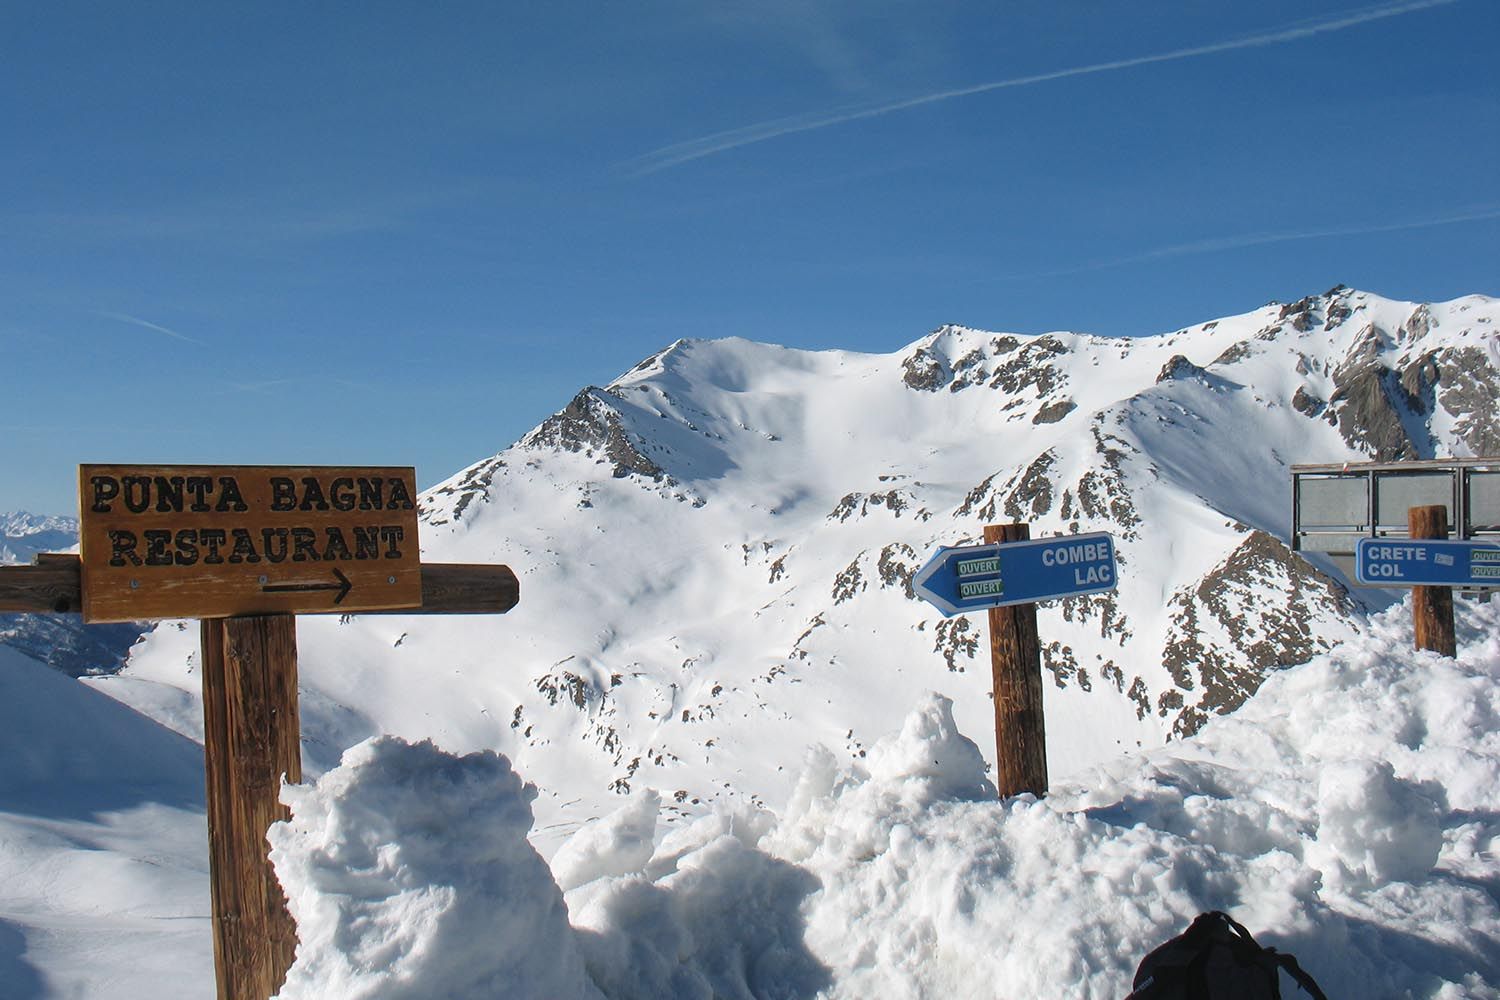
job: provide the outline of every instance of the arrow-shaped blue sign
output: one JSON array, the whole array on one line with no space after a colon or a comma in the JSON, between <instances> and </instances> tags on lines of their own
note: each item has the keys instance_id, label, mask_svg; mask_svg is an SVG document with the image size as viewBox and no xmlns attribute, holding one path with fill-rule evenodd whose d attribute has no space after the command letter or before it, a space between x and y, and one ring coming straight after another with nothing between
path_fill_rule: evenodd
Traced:
<instances>
[{"instance_id":1,"label":"arrow-shaped blue sign","mask_svg":"<svg viewBox=\"0 0 1500 1000\"><path fill-rule=\"evenodd\" d=\"M1109 533L1101 532L1043 539L959 547L941 547L912 580L917 594L937 607L946 617L977 610L1115 590L1117 573L1113 540Z\"/></svg>"},{"instance_id":2,"label":"arrow-shaped blue sign","mask_svg":"<svg viewBox=\"0 0 1500 1000\"><path fill-rule=\"evenodd\" d=\"M1434 586L1475 586L1500 587L1500 541L1476 541L1363 538L1356 545L1356 578L1359 583L1383 587Z\"/></svg>"}]
</instances>

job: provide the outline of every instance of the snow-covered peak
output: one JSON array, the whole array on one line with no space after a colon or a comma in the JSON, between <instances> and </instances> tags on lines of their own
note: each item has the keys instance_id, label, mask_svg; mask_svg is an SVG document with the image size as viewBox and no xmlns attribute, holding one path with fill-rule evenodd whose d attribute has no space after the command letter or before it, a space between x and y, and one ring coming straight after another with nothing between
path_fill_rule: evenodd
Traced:
<instances>
[{"instance_id":1,"label":"snow-covered peak","mask_svg":"<svg viewBox=\"0 0 1500 1000\"><path fill-rule=\"evenodd\" d=\"M64 551L77 544L78 523L75 518L16 511L7 513L0 511L0 565L29 562L34 554L41 552Z\"/></svg>"},{"instance_id":2,"label":"snow-covered peak","mask_svg":"<svg viewBox=\"0 0 1500 1000\"><path fill-rule=\"evenodd\" d=\"M1246 701L1268 674L1358 635L1378 594L1351 591L1329 562L1307 562L1287 548L1291 464L1500 451L1496 372L1479 346L1500 318L1495 302L1477 297L1423 306L1340 289L1133 340L1077 333L1009 334L946 326L895 352L803 351L740 339L679 341L605 387L588 387L514 446L466 469L423 496L422 544L427 561L507 563L521 576L522 603L504 618L308 620L300 631L307 722L327 735L310 752L312 766L331 764L339 741L378 731L436 739L449 749L500 748L540 779L543 825L567 822L602 790L659 789L669 824L726 800L755 802L785 792L810 733L856 759L928 688L950 697L958 727L980 733L991 713L982 615L945 619L914 596L910 579L937 546L977 541L984 524L1024 520L1034 536L1101 530L1114 534L1123 569L1118 592L1049 603L1040 609L1052 769L1057 776L1196 729ZM158 632L132 660L131 672L192 687L173 634ZM338 666L352 646L369 661L354 677ZM458 666L438 677L418 667L437 655Z\"/></svg>"}]
</instances>

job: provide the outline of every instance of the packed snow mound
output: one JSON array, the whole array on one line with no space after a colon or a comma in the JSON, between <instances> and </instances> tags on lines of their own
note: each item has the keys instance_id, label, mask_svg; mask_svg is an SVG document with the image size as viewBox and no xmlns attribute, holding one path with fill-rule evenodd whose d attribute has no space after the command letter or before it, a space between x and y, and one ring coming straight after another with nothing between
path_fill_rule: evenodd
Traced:
<instances>
[{"instance_id":1,"label":"packed snow mound","mask_svg":"<svg viewBox=\"0 0 1500 1000\"><path fill-rule=\"evenodd\" d=\"M1265 943L1291 953L1336 997L1500 998L1500 609L1463 602L1458 659L1411 651L1410 604L1376 617L1367 635L1271 679L1239 713L1211 721L1198 736L1108 764L1038 800L1030 795L994 802L976 746L954 728L949 699L928 695L900 729L850 765L814 748L781 817L756 809L710 815L654 841L660 796L642 792L559 849L556 881L526 842L532 794L497 753L454 756L387 737L358 747L314 788L287 789L295 819L272 832L278 873L289 889L303 942L285 996L636 998L872 997L1123 997L1140 957L1210 908L1230 911ZM562 917L563 882L573 929Z\"/></svg>"},{"instance_id":2,"label":"packed snow mound","mask_svg":"<svg viewBox=\"0 0 1500 1000\"><path fill-rule=\"evenodd\" d=\"M290 786L283 792L294 818L270 830L271 854L299 931L297 958L279 995L284 1000L443 998L450 1000L508 997L593 997L568 923L563 898L544 861L526 841L535 789L521 781L505 758L492 752L455 757L426 742L413 745L390 736L359 744L313 786Z\"/></svg>"}]
</instances>

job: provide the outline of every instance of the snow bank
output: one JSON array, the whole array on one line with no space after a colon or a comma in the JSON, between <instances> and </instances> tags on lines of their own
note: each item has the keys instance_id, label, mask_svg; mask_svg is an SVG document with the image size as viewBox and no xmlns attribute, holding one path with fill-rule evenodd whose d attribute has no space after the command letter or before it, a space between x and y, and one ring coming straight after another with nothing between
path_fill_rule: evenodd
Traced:
<instances>
[{"instance_id":1,"label":"snow bank","mask_svg":"<svg viewBox=\"0 0 1500 1000\"><path fill-rule=\"evenodd\" d=\"M995 803L978 748L955 729L948 699L930 695L901 728L849 766L815 748L783 813L713 814L654 843L659 797L642 794L563 845L552 876L526 842L531 792L495 753L460 758L386 739L360 746L314 788L288 789L295 820L275 832L277 870L290 889L304 944L284 996L644 998L1124 996L1139 957L1207 909L1228 909L1269 944L1293 952L1334 997L1500 997L1500 608L1464 604L1459 659L1412 653L1407 609L1377 617L1369 635L1307 665L1274 676L1239 714L1214 721L1197 738L1118 761L1040 801L1027 796Z\"/></svg>"},{"instance_id":2,"label":"snow bank","mask_svg":"<svg viewBox=\"0 0 1500 1000\"><path fill-rule=\"evenodd\" d=\"M545 862L526 841L536 790L520 780L504 757L491 752L455 757L426 742L414 745L383 736L346 751L340 766L309 786L288 786L282 794L294 817L270 830L271 856L299 929L298 957L279 996L284 999L476 1000L503 997L598 997L584 974L561 894Z\"/></svg>"}]
</instances>

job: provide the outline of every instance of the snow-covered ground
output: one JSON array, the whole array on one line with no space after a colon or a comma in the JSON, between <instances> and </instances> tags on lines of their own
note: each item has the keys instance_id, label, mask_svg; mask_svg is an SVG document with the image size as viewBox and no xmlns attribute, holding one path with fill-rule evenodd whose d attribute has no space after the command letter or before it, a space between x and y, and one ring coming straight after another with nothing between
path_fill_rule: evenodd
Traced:
<instances>
[{"instance_id":1,"label":"snow-covered ground","mask_svg":"<svg viewBox=\"0 0 1500 1000\"><path fill-rule=\"evenodd\" d=\"M212 996L213 980L202 746L165 728L120 703L5 646L0 646L0 887L0 997L4 1000L139 1000Z\"/></svg>"},{"instance_id":2,"label":"snow-covered ground","mask_svg":"<svg viewBox=\"0 0 1500 1000\"><path fill-rule=\"evenodd\" d=\"M1228 909L1267 943L1295 954L1333 998L1500 997L1500 605L1463 605L1462 648L1457 661L1412 651L1408 607L1377 617L1369 634L1271 679L1251 704L1182 743L1127 756L1054 789L1050 796L995 802L978 747L955 727L948 698L930 694L857 765L841 764L828 749L811 749L791 799L776 809L710 815L658 839L658 794L638 791L615 814L577 832L546 865L527 841L534 792L496 752L458 756L388 736L358 746L314 785L286 789L294 819L272 830L273 858L290 895L303 942L283 998L813 998L1123 997L1138 959L1205 909Z\"/></svg>"},{"instance_id":3,"label":"snow-covered ground","mask_svg":"<svg viewBox=\"0 0 1500 1000\"><path fill-rule=\"evenodd\" d=\"M1459 600L1459 658L1414 652L1407 606L1375 616L1366 635L1270 679L1251 703L1188 739L1129 754L1055 786L1048 798L993 801L978 747L990 734L958 732L945 695L919 698L904 723L852 764L828 749L807 748L792 795L770 808L716 811L673 829L660 822L661 795L642 787L552 851L550 867L531 842L535 790L495 751L459 755L385 736L357 745L315 783L285 790L295 816L271 832L278 873L287 886L303 943L283 997L325 998L992 997L997 995L1120 998L1141 955L1207 908L1228 909L1269 944L1293 952L1335 998L1500 998L1500 605ZM8 735L0 817L0 993L6 1000L196 998L212 992L199 751L192 743L77 683L20 658L0 671L0 721Z\"/></svg>"}]
</instances>

